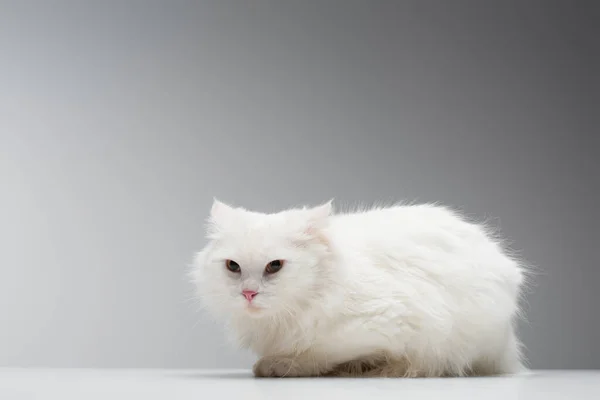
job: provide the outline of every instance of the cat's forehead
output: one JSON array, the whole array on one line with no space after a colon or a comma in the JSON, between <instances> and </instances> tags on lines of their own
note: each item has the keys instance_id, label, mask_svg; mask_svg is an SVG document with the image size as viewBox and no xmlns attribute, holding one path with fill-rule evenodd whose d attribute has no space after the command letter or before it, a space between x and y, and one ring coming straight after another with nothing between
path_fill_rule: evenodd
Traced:
<instances>
[{"instance_id":1,"label":"cat's forehead","mask_svg":"<svg viewBox=\"0 0 600 400\"><path fill-rule=\"evenodd\" d=\"M249 253L251 250L258 251L264 249L268 249L274 246L279 246L289 241L292 236L294 231L289 223L288 224L283 216L274 214L254 214L252 215L245 215L233 221L231 225L226 230L222 232L221 243L230 246L234 246L241 249L246 249Z\"/></svg>"},{"instance_id":2,"label":"cat's forehead","mask_svg":"<svg viewBox=\"0 0 600 400\"><path fill-rule=\"evenodd\" d=\"M285 213L267 214L252 212L244 212L237 215L239 217L232 221L235 224L231 227L233 231L241 234L250 235L260 234L277 229L285 228L287 219Z\"/></svg>"}]
</instances>

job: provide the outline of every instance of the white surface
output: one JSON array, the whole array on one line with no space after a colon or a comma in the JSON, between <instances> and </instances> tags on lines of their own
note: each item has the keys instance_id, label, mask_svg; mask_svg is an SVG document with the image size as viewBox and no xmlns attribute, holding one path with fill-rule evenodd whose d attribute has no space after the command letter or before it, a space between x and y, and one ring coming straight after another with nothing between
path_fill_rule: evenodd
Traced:
<instances>
[{"instance_id":1,"label":"white surface","mask_svg":"<svg viewBox=\"0 0 600 400\"><path fill-rule=\"evenodd\" d=\"M547 371L533 372L525 376L514 377L441 379L254 379L249 371L141 370L4 369L0 369L0 400L39 399L76 400L113 399L191 399L198 400L210 398L251 400L283 397L287 400L296 399L325 399L344 400L373 398L378 399L503 399L572 399L600 399L600 371Z\"/></svg>"}]
</instances>

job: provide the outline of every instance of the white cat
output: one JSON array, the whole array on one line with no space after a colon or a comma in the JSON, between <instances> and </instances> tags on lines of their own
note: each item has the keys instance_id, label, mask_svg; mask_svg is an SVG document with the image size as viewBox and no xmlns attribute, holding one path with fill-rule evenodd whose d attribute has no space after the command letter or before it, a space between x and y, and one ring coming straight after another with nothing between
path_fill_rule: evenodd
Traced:
<instances>
[{"instance_id":1,"label":"white cat","mask_svg":"<svg viewBox=\"0 0 600 400\"><path fill-rule=\"evenodd\" d=\"M263 357L254 365L255 376L353 376L426 377L505 374L518 372L522 367L519 344L514 331L514 320L519 310L519 301L525 270L501 248L498 242L479 225L469 222L446 208L428 204L379 208L348 214L332 214L331 202L315 208L292 209L273 214L265 214L232 207L215 200L209 220L208 244L197 256L192 275L202 302L213 315L226 322L238 343Z\"/></svg>"}]
</instances>

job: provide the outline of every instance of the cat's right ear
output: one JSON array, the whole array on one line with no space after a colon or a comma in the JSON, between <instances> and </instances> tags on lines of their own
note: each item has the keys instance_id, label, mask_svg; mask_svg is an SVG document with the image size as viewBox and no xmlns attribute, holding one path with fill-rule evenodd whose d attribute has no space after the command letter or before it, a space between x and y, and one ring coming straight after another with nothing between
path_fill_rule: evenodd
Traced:
<instances>
[{"instance_id":1,"label":"cat's right ear","mask_svg":"<svg viewBox=\"0 0 600 400\"><path fill-rule=\"evenodd\" d=\"M212 220L217 221L225 219L230 214L233 209L232 207L220 201L214 197L210 215Z\"/></svg>"},{"instance_id":2,"label":"cat's right ear","mask_svg":"<svg viewBox=\"0 0 600 400\"><path fill-rule=\"evenodd\" d=\"M214 238L223 228L226 224L234 210L232 207L214 198L209 217L207 231L208 236Z\"/></svg>"}]
</instances>

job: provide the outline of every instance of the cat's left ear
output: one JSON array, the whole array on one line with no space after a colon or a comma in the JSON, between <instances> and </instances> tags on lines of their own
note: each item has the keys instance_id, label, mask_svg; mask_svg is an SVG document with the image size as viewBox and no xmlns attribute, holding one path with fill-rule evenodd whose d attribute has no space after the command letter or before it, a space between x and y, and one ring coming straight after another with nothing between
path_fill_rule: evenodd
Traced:
<instances>
[{"instance_id":1,"label":"cat's left ear","mask_svg":"<svg viewBox=\"0 0 600 400\"><path fill-rule=\"evenodd\" d=\"M331 214L333 209L332 202L333 204L333 199L332 199L327 202L323 204L308 210L307 210L310 216L310 219L318 220L327 219Z\"/></svg>"},{"instance_id":2,"label":"cat's left ear","mask_svg":"<svg viewBox=\"0 0 600 400\"><path fill-rule=\"evenodd\" d=\"M331 215L333 210L333 205L332 207L333 198L327 202L319 206L310 209L304 210L307 214L307 220L306 233L310 234L315 232L326 226Z\"/></svg>"}]
</instances>

